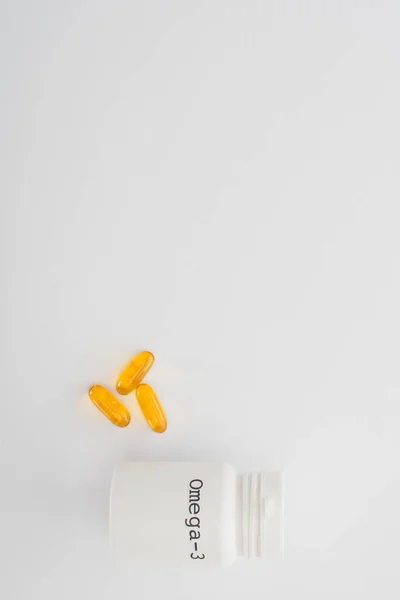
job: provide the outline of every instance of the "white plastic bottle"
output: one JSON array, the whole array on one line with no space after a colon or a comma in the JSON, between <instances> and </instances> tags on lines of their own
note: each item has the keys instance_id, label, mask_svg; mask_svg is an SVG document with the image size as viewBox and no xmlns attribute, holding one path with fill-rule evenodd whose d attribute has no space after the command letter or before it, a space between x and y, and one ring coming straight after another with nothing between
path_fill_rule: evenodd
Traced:
<instances>
[{"instance_id":1,"label":"white plastic bottle","mask_svg":"<svg viewBox=\"0 0 400 600\"><path fill-rule=\"evenodd\" d=\"M147 563L174 566L192 566L198 568L231 565L240 555L249 558L264 556L274 558L283 557L283 482L281 473L256 472L240 475L229 465L214 463L168 462L126 462L118 465L115 470L111 488L110 513L110 533L111 547L118 564L130 564Z\"/></svg>"}]
</instances>

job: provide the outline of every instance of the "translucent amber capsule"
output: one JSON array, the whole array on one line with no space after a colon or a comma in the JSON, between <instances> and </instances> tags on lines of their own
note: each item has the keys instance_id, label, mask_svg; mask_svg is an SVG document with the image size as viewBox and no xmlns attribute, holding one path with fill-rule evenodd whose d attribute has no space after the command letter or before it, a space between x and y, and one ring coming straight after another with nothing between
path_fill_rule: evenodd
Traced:
<instances>
[{"instance_id":1,"label":"translucent amber capsule","mask_svg":"<svg viewBox=\"0 0 400 600\"><path fill-rule=\"evenodd\" d=\"M154 362L154 357L149 351L144 351L137 355L124 369L117 380L116 387L117 392L122 395L126 395L133 391L141 382L152 366Z\"/></svg>"},{"instance_id":2,"label":"translucent amber capsule","mask_svg":"<svg viewBox=\"0 0 400 600\"><path fill-rule=\"evenodd\" d=\"M136 396L142 412L148 424L153 431L157 433L163 433L167 427L167 423L165 415L153 388L146 384L141 384L136 389Z\"/></svg>"},{"instance_id":3,"label":"translucent amber capsule","mask_svg":"<svg viewBox=\"0 0 400 600\"><path fill-rule=\"evenodd\" d=\"M127 409L107 390L103 386L95 385L90 388L88 395L97 408L115 425L119 427L126 427L130 422L130 415Z\"/></svg>"}]
</instances>

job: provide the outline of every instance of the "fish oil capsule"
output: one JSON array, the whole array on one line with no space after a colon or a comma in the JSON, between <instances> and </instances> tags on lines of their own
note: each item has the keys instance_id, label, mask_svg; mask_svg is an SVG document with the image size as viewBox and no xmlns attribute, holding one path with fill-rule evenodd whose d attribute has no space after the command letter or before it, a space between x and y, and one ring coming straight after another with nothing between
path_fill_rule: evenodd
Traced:
<instances>
[{"instance_id":1,"label":"fish oil capsule","mask_svg":"<svg viewBox=\"0 0 400 600\"><path fill-rule=\"evenodd\" d=\"M146 384L141 384L136 389L136 396L142 412L148 424L153 431L157 433L163 433L167 427L167 423L165 415L157 397L152 387Z\"/></svg>"},{"instance_id":2,"label":"fish oil capsule","mask_svg":"<svg viewBox=\"0 0 400 600\"><path fill-rule=\"evenodd\" d=\"M105 388L99 385L93 385L88 392L89 397L98 409L115 425L119 427L126 427L130 422L130 414L123 404L122 404Z\"/></svg>"},{"instance_id":3,"label":"fish oil capsule","mask_svg":"<svg viewBox=\"0 0 400 600\"><path fill-rule=\"evenodd\" d=\"M116 387L117 392L122 395L126 395L130 393L139 385L154 363L154 355L147 351L144 351L137 355L124 369L117 380Z\"/></svg>"}]
</instances>

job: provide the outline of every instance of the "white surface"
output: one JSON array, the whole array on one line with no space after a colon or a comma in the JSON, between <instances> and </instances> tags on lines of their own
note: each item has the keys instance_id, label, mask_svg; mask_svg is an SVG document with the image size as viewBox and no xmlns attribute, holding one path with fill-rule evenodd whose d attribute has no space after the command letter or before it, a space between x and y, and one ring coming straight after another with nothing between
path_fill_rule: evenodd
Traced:
<instances>
[{"instance_id":1,"label":"white surface","mask_svg":"<svg viewBox=\"0 0 400 600\"><path fill-rule=\"evenodd\" d=\"M36 600L144 598L149 599L259 598L304 599L399 598L400 470L400 267L399 205L400 7L398 1L281 2L47 1L1 3L2 80L1 279L1 359L2 363L0 597ZM116 461L127 460L225 460L240 470L282 468L286 471L286 562L274 565L255 560L193 579L191 573L134 571L127 579L114 571L107 550L107 509L110 478ZM132 398L133 424L124 431L112 427L82 396L95 381L112 387L117 371L133 352L145 348L155 352L156 364L148 379L157 389L169 419L169 432L159 437L146 428Z\"/></svg>"}]
</instances>

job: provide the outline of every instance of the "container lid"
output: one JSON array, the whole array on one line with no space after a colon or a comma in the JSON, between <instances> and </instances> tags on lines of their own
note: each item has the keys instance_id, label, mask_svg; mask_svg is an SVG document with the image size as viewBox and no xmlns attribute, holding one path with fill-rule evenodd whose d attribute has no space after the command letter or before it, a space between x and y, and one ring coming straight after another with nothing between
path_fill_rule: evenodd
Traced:
<instances>
[{"instance_id":1,"label":"container lid","mask_svg":"<svg viewBox=\"0 0 400 600\"><path fill-rule=\"evenodd\" d=\"M251 472L243 475L242 490L242 531L243 555L248 558L257 557L278 558L282 559L284 554L284 522L283 499L283 475L279 472Z\"/></svg>"}]
</instances>

